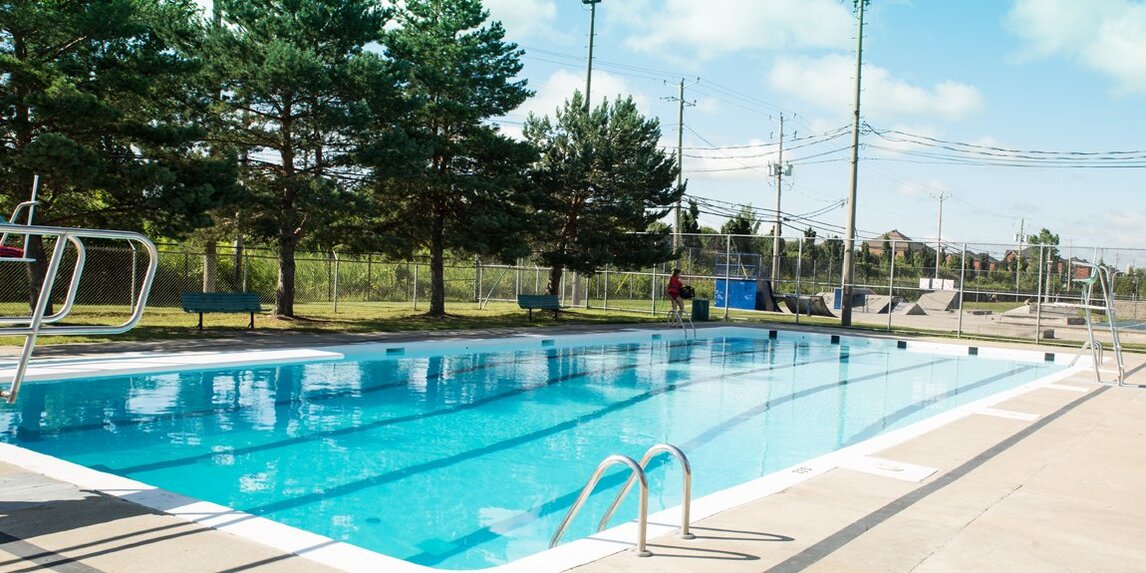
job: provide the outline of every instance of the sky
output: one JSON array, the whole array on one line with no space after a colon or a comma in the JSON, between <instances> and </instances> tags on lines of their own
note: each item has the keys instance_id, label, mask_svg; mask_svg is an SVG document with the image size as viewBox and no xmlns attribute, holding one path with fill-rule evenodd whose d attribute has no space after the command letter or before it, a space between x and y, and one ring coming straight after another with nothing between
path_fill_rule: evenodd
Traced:
<instances>
[{"instance_id":1,"label":"sky","mask_svg":"<svg viewBox=\"0 0 1146 573\"><path fill-rule=\"evenodd\" d=\"M860 111L865 130L860 136L855 227L861 240L895 229L915 239L1014 245L1021 227L1026 236L1045 228L1060 236L1061 245L1146 248L1146 136L1146 2L1139 0L980 0L965 2L930 0L871 0L864 13ZM774 220L778 185L767 166L781 159L793 169L780 181L780 202L788 237L812 226L820 237L844 234L851 177L851 129L855 101L857 16L853 0L602 0L596 5L591 100L631 96L645 115L659 119L666 152L677 152L680 81L684 81L683 177L688 180L688 195L703 203L701 224L719 229L729 212L749 204L767 221ZM519 109L498 121L506 133L517 136L528 114L550 115L575 91L585 89L591 13L582 0L483 0L493 19L503 22L507 38L525 50L522 75L536 94Z\"/></svg>"},{"instance_id":2,"label":"sky","mask_svg":"<svg viewBox=\"0 0 1146 573\"><path fill-rule=\"evenodd\" d=\"M864 14L860 110L862 125L856 183L856 232L861 241L895 229L916 240L993 245L997 252L1046 227L1067 247L1146 248L1146 0L870 0ZM768 234L777 208L777 182L768 165L781 162L792 169L779 183L784 236L797 235L810 226L820 237L844 235L850 187L858 28L854 0L600 0L596 7L591 99L596 103L631 96L645 115L659 119L665 152L676 153L680 137L688 195L702 204L701 224L718 229L741 205L752 205ZM518 137L528 114L552 116L574 90L585 90L591 13L585 0L483 0L491 19L503 23L507 40L524 49L522 77L536 94L515 112L495 120L506 134ZM683 80L685 108L681 133L679 89Z\"/></svg>"}]
</instances>

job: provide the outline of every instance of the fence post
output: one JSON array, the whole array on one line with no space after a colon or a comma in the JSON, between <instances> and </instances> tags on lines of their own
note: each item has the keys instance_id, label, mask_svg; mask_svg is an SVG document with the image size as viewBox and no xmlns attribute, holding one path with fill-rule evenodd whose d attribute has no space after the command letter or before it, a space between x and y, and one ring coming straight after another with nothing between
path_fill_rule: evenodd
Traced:
<instances>
[{"instance_id":1,"label":"fence post","mask_svg":"<svg viewBox=\"0 0 1146 573\"><path fill-rule=\"evenodd\" d=\"M604 268L604 275L603 279L604 284L603 301L602 306L604 310L608 310L609 277L609 266L606 264Z\"/></svg>"},{"instance_id":2,"label":"fence post","mask_svg":"<svg viewBox=\"0 0 1146 573\"><path fill-rule=\"evenodd\" d=\"M796 266L796 280L795 289L798 301L800 296L801 290L802 257L803 248L805 237L798 237L798 254ZM814 290L809 296L815 296ZM811 313L811 309L810 307L811 303L809 303L809 313Z\"/></svg>"},{"instance_id":3,"label":"fence post","mask_svg":"<svg viewBox=\"0 0 1146 573\"><path fill-rule=\"evenodd\" d=\"M337 251L332 250L332 254L334 261L333 290L333 311L336 315L338 312L339 288L339 282L340 260Z\"/></svg>"},{"instance_id":4,"label":"fence post","mask_svg":"<svg viewBox=\"0 0 1146 573\"><path fill-rule=\"evenodd\" d=\"M657 270L655 264L652 266L651 281L651 288L650 292L651 298L651 313L655 318L656 312L656 302Z\"/></svg>"},{"instance_id":5,"label":"fence post","mask_svg":"<svg viewBox=\"0 0 1146 573\"><path fill-rule=\"evenodd\" d=\"M725 284L724 309L723 319L727 321L729 317L730 281L731 251L731 236L730 234L726 236Z\"/></svg>"},{"instance_id":6,"label":"fence post","mask_svg":"<svg viewBox=\"0 0 1146 573\"><path fill-rule=\"evenodd\" d=\"M417 261L414 261L413 286L413 309L417 311L418 289L418 265Z\"/></svg>"},{"instance_id":7,"label":"fence post","mask_svg":"<svg viewBox=\"0 0 1146 573\"><path fill-rule=\"evenodd\" d=\"M1043 282L1043 267L1042 262L1044 255L1045 246L1040 244L1039 249L1038 272L1038 279L1034 301L1036 305L1036 326L1034 340L1038 344L1041 334L1041 319L1042 299L1041 295Z\"/></svg>"},{"instance_id":8,"label":"fence post","mask_svg":"<svg viewBox=\"0 0 1146 573\"><path fill-rule=\"evenodd\" d=\"M888 332L892 331L892 312L894 296L894 285L896 250L896 240L892 240L890 243L890 265L889 280L888 303L887 309L888 319Z\"/></svg>"},{"instance_id":9,"label":"fence post","mask_svg":"<svg viewBox=\"0 0 1146 573\"><path fill-rule=\"evenodd\" d=\"M480 303L481 295L481 271L482 271L479 257L474 254L474 303Z\"/></svg>"},{"instance_id":10,"label":"fence post","mask_svg":"<svg viewBox=\"0 0 1146 573\"><path fill-rule=\"evenodd\" d=\"M962 329L964 312L965 294L965 284L966 264L967 246L964 242L962 251L959 296L959 312L957 329L956 333L958 338L962 338Z\"/></svg>"}]
</instances>

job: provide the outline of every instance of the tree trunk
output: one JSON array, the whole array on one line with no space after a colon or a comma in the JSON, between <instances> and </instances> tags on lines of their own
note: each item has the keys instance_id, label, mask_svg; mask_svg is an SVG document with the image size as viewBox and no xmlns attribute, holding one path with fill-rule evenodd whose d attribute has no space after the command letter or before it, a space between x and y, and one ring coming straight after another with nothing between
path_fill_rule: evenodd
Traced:
<instances>
[{"instance_id":1,"label":"tree trunk","mask_svg":"<svg viewBox=\"0 0 1146 573\"><path fill-rule=\"evenodd\" d=\"M435 213L432 224L430 249L431 259L430 267L431 279L430 305L428 315L438 317L445 315L444 298L444 222L441 214Z\"/></svg>"},{"instance_id":2,"label":"tree trunk","mask_svg":"<svg viewBox=\"0 0 1146 573\"><path fill-rule=\"evenodd\" d=\"M218 260L217 241L210 240L205 244L204 255L203 281L202 290L205 293L216 292L217 286L217 276Z\"/></svg>"},{"instance_id":3,"label":"tree trunk","mask_svg":"<svg viewBox=\"0 0 1146 573\"><path fill-rule=\"evenodd\" d=\"M48 268L49 256L45 253L42 236L32 234L29 238L25 257L35 259L31 262L26 264L26 274L28 281L30 299L29 297L30 310L34 311ZM54 312L52 302L49 297L44 316L51 316Z\"/></svg>"},{"instance_id":4,"label":"tree trunk","mask_svg":"<svg viewBox=\"0 0 1146 573\"><path fill-rule=\"evenodd\" d=\"M284 229L280 232L279 243L279 269L275 311L276 316L289 317L294 317L293 305L295 298L295 251L297 239L292 231Z\"/></svg>"},{"instance_id":5,"label":"tree trunk","mask_svg":"<svg viewBox=\"0 0 1146 573\"><path fill-rule=\"evenodd\" d=\"M549 280L546 290L547 294L552 295L560 295L560 287L563 270L561 266L555 266L550 269Z\"/></svg>"}]
</instances>

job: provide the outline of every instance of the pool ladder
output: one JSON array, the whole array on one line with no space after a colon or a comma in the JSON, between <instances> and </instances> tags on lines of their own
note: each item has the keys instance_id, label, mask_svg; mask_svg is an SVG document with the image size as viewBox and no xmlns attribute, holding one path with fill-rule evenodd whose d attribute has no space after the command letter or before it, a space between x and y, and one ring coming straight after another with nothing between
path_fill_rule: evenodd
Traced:
<instances>
[{"instance_id":1,"label":"pool ladder","mask_svg":"<svg viewBox=\"0 0 1146 573\"><path fill-rule=\"evenodd\" d=\"M10 235L24 238L23 248L9 247L0 251L0 263L14 263L27 264L35 261L27 254L29 237L53 237L55 241L38 295L34 301L30 315L0 316L0 336L25 336L24 344L7 389L0 390L0 398L10 403L15 402L39 335L75 335L118 334L133 329L142 317L148 294L157 269L158 255L155 245L141 234L125 231L40 226L30 224L35 203L36 178L33 189L33 200L19 204L9 221L0 220L0 246L4 246ZM86 259L86 250L82 239L111 239L128 241L132 249L133 257L131 302L133 307L131 315L126 322L117 326L56 326L52 324L66 318L72 311ZM66 248L69 243L75 249L75 260L65 297L59 310L50 315L45 315ZM134 256L138 244L145 249L149 257L148 267L136 293L134 279ZM20 211L28 208L27 224L16 223Z\"/></svg>"},{"instance_id":2,"label":"pool ladder","mask_svg":"<svg viewBox=\"0 0 1146 573\"><path fill-rule=\"evenodd\" d=\"M655 445L648 449L639 463L627 456L615 454L607 457L600 463L563 519L550 541L550 548L556 546L598 483L607 468L617 464L627 465L631 472L625 484L599 522L597 532L603 531L625 497L635 483L639 483L638 538L635 553L641 557L647 557L653 554L647 550L647 522L648 484L645 469L650 461L658 454L667 453L676 458L681 465L683 472L682 518L679 536L684 539L692 539L696 537L689 531L691 496L691 467L685 454L677 447L667 443Z\"/></svg>"},{"instance_id":3,"label":"pool ladder","mask_svg":"<svg viewBox=\"0 0 1146 573\"><path fill-rule=\"evenodd\" d=\"M696 335L696 328L692 320L690 315L684 315L681 311L675 310L668 311L668 324L673 328L680 327L687 337L688 333L688 329L692 329L694 339Z\"/></svg>"}]
</instances>

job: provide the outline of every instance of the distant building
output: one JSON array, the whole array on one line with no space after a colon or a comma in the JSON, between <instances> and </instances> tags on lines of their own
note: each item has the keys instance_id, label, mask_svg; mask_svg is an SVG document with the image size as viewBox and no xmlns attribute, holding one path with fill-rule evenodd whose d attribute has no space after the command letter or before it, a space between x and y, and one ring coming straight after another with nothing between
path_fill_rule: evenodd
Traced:
<instances>
[{"instance_id":1,"label":"distant building","mask_svg":"<svg viewBox=\"0 0 1146 573\"><path fill-rule=\"evenodd\" d=\"M867 249L869 253L877 257L882 256L885 243L892 246L895 257L903 259L908 251L915 253L920 252L927 246L923 243L912 239L897 230L893 229L877 238L866 241L863 244Z\"/></svg>"}]
</instances>

